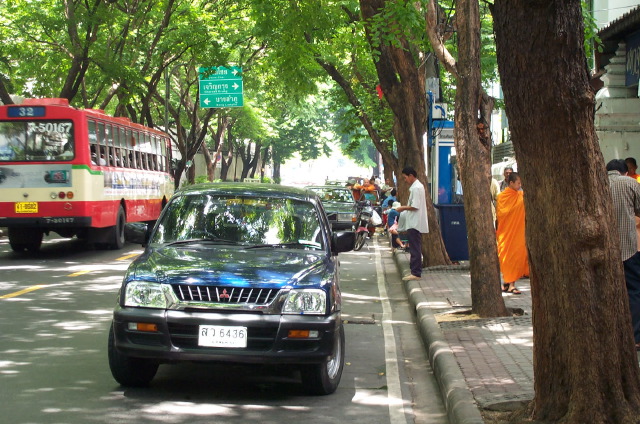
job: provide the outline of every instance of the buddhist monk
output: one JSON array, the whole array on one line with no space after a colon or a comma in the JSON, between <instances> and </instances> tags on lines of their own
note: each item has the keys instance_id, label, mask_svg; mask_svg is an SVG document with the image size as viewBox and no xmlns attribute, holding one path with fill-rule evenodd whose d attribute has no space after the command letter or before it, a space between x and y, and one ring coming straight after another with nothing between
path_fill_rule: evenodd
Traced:
<instances>
[{"instance_id":1,"label":"buddhist monk","mask_svg":"<svg viewBox=\"0 0 640 424\"><path fill-rule=\"evenodd\" d=\"M525 214L523 194L521 180L517 172L512 172L508 177L508 187L498 195L496 204L498 253L501 271L503 275L503 291L512 294L522 294L515 286L515 281L524 276L529 276L528 256L525 240Z\"/></svg>"}]
</instances>

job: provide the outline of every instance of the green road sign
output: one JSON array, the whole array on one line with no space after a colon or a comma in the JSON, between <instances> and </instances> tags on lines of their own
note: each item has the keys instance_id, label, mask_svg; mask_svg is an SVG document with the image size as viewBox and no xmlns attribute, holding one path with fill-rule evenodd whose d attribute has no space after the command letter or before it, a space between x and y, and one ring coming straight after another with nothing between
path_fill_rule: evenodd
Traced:
<instances>
[{"instance_id":1,"label":"green road sign","mask_svg":"<svg viewBox=\"0 0 640 424\"><path fill-rule=\"evenodd\" d=\"M234 107L243 107L243 90L242 69L239 67L214 67L202 68L202 66L199 70L200 107L205 108Z\"/></svg>"},{"instance_id":2,"label":"green road sign","mask_svg":"<svg viewBox=\"0 0 640 424\"><path fill-rule=\"evenodd\" d=\"M200 106L203 108L210 108L233 107L243 107L243 95L220 94L206 95L200 94Z\"/></svg>"}]
</instances>

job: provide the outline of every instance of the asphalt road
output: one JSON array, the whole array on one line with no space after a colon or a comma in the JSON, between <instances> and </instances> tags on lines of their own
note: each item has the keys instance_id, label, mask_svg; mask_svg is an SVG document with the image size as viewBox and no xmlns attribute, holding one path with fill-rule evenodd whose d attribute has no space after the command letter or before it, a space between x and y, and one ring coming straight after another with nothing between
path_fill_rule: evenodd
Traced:
<instances>
[{"instance_id":1,"label":"asphalt road","mask_svg":"<svg viewBox=\"0 0 640 424\"><path fill-rule=\"evenodd\" d=\"M341 254L341 274L346 335L346 364L339 389L334 395L318 397L304 395L296 374L288 369L199 364L163 365L149 388L124 390L112 379L107 362L107 334L118 288L126 267L142 250L138 245L128 244L121 251L100 251L88 249L79 241L47 237L40 253L33 257L12 253L5 237L0 237L0 422L9 424L70 423L234 423L238 422L279 423L446 423L446 414L401 284L389 252L373 241L361 251Z\"/></svg>"}]
</instances>

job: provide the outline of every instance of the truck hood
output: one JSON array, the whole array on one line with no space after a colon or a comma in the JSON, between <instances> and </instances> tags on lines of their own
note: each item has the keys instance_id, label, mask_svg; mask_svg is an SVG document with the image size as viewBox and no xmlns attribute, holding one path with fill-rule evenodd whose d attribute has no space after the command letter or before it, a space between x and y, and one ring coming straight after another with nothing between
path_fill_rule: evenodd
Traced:
<instances>
[{"instance_id":1,"label":"truck hood","mask_svg":"<svg viewBox=\"0 0 640 424\"><path fill-rule=\"evenodd\" d=\"M179 247L161 247L148 250L132 264L126 277L129 281L136 280L155 281L168 284L188 284L217 286L254 287L279 289L285 287L321 287L324 276L330 266L334 266L324 251L314 251L298 249L264 248L247 250L236 246L211 246L195 248L183 246Z\"/></svg>"}]
</instances>

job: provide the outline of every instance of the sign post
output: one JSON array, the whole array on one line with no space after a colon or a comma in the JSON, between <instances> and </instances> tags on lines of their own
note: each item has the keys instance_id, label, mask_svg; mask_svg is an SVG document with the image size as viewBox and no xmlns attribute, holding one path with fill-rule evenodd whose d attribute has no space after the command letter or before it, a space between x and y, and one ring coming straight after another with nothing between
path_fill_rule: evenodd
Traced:
<instances>
[{"instance_id":1,"label":"sign post","mask_svg":"<svg viewBox=\"0 0 640 424\"><path fill-rule=\"evenodd\" d=\"M221 67L203 67L199 68L199 95L200 107L205 108L238 107L243 107L243 89L242 68L233 66L228 68L220 66Z\"/></svg>"}]
</instances>

